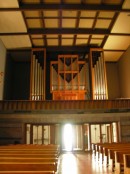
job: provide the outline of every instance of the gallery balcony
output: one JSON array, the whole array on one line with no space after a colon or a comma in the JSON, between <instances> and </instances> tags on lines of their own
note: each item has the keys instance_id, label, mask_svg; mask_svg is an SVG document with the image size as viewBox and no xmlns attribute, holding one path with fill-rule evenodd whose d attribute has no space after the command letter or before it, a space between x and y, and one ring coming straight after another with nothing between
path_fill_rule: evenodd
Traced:
<instances>
[{"instance_id":1,"label":"gallery balcony","mask_svg":"<svg viewBox=\"0 0 130 174\"><path fill-rule=\"evenodd\" d=\"M58 100L60 101L53 100L55 101L50 100L40 101L20 100L4 100L0 101L0 113L4 113L23 112L34 112L53 113L63 113L61 112L68 113L75 113L80 112L80 113L106 112L129 112L130 110L130 99L117 99L115 100L73 100L69 101L69 100L64 101Z\"/></svg>"}]
</instances>

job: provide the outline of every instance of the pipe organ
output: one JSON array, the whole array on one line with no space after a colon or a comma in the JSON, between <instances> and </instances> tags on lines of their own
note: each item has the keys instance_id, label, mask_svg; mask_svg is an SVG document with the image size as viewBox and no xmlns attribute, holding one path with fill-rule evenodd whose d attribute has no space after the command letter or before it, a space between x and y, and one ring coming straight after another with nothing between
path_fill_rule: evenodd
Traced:
<instances>
[{"instance_id":1,"label":"pipe organ","mask_svg":"<svg viewBox=\"0 0 130 174\"><path fill-rule=\"evenodd\" d=\"M45 49L32 49L31 64L30 82L30 100L45 100L45 71L46 57L46 53Z\"/></svg>"},{"instance_id":2,"label":"pipe organ","mask_svg":"<svg viewBox=\"0 0 130 174\"><path fill-rule=\"evenodd\" d=\"M101 49L96 49L92 48L94 49L90 49L90 66L91 82L91 89L92 99L97 100L103 100L108 99L107 82L106 74L106 70L104 60L103 50Z\"/></svg>"},{"instance_id":3,"label":"pipe organ","mask_svg":"<svg viewBox=\"0 0 130 174\"><path fill-rule=\"evenodd\" d=\"M79 62L78 55L58 55L58 61L51 61L50 69L51 71L50 83L50 87L53 98L53 100L85 100L86 90L86 63L84 60L80 60Z\"/></svg>"},{"instance_id":4,"label":"pipe organ","mask_svg":"<svg viewBox=\"0 0 130 174\"><path fill-rule=\"evenodd\" d=\"M58 60L56 61L51 61L50 66L50 91L52 94L52 99L55 100L83 100L87 99L98 100L104 100L108 99L107 82L106 73L106 69L104 60L103 49L97 48L91 48L89 54L89 61L85 59L79 59L79 55L58 55ZM45 90L46 83L45 85L46 79L46 50L44 49L38 49L34 48L33 50L32 48L31 64L30 83L30 100L45 100L45 95L46 89Z\"/></svg>"}]
</instances>

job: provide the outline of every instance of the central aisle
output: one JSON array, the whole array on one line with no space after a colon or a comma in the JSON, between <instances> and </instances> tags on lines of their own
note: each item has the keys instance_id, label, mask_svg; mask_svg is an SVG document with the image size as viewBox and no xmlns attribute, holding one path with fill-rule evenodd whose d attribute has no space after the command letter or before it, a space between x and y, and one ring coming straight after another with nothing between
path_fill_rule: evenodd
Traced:
<instances>
[{"instance_id":1,"label":"central aisle","mask_svg":"<svg viewBox=\"0 0 130 174\"><path fill-rule=\"evenodd\" d=\"M69 153L62 154L59 158L59 165L57 174L112 174L112 172L107 168L101 164L96 161L92 156L91 153L75 153L67 152Z\"/></svg>"}]
</instances>

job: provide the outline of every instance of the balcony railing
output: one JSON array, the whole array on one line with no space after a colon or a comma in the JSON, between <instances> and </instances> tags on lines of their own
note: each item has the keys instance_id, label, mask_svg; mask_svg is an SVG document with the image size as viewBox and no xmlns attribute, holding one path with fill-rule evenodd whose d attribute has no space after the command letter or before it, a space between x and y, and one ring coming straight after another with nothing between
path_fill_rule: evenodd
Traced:
<instances>
[{"instance_id":1,"label":"balcony railing","mask_svg":"<svg viewBox=\"0 0 130 174\"><path fill-rule=\"evenodd\" d=\"M130 99L119 99L115 100L89 100L67 101L69 100L63 101L51 101L48 100L44 101L38 101L20 100L6 100L0 101L0 112L6 112L31 111L53 111L72 110L93 111L104 111L108 110L109 111L113 111L118 109L121 110L125 110L129 111L130 109Z\"/></svg>"}]
</instances>

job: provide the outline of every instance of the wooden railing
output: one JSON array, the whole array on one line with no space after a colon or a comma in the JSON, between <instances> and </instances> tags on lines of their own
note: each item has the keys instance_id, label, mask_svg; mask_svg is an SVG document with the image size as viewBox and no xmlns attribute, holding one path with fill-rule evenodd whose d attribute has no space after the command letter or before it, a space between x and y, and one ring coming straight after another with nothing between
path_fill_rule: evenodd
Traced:
<instances>
[{"instance_id":1,"label":"wooden railing","mask_svg":"<svg viewBox=\"0 0 130 174\"><path fill-rule=\"evenodd\" d=\"M38 101L20 100L6 100L0 101L0 112L21 111L51 111L56 110L54 111L63 110L83 110L87 111L92 110L99 110L97 111L104 110L115 111L119 109L120 110L129 110L130 108L130 99L120 99L116 100L88 100L70 101L48 101L50 100L43 101Z\"/></svg>"}]
</instances>

